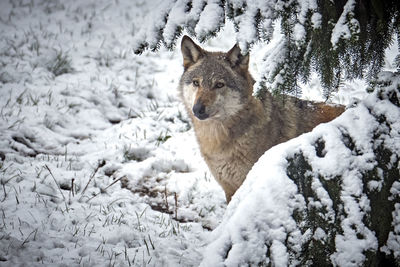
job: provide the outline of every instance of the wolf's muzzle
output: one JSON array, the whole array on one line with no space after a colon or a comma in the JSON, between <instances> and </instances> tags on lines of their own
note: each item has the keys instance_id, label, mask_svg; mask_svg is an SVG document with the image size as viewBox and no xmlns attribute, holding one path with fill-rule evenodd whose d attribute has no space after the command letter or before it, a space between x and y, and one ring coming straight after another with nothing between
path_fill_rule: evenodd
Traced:
<instances>
[{"instance_id":1,"label":"wolf's muzzle","mask_svg":"<svg viewBox=\"0 0 400 267\"><path fill-rule=\"evenodd\" d=\"M209 116L206 112L206 108L199 100L193 107L192 109L193 113L198 119L203 120L209 117Z\"/></svg>"}]
</instances>

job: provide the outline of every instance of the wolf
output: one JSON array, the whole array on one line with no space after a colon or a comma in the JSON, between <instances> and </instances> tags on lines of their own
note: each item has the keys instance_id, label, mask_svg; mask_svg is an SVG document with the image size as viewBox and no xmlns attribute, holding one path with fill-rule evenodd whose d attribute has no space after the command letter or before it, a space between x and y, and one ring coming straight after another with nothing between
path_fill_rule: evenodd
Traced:
<instances>
[{"instance_id":1,"label":"wolf","mask_svg":"<svg viewBox=\"0 0 400 267\"><path fill-rule=\"evenodd\" d=\"M344 106L334 106L302 100L288 96L284 102L276 99L267 91L262 100L253 96L253 86L255 82L249 71L249 54L243 56L237 43L229 52L210 52L203 49L189 37L185 35L181 41L181 48L184 70L179 82L178 91L191 120L201 153L212 174L223 189L228 203L233 195L243 182L253 165L265 151L274 146L311 130L318 124L330 121L340 115L344 110Z\"/></svg>"}]
</instances>

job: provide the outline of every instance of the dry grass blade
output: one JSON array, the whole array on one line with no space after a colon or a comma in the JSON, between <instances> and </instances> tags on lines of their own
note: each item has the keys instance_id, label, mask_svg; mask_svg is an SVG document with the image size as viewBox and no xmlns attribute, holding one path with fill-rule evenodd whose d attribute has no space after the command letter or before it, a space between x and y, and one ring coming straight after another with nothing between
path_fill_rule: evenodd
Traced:
<instances>
[{"instance_id":1,"label":"dry grass blade","mask_svg":"<svg viewBox=\"0 0 400 267\"><path fill-rule=\"evenodd\" d=\"M49 172L54 181L58 188L62 196L64 201L66 200L64 195L58 183L55 178L50 169L47 165L47 163L45 166L46 168Z\"/></svg>"},{"instance_id":2,"label":"dry grass blade","mask_svg":"<svg viewBox=\"0 0 400 267\"><path fill-rule=\"evenodd\" d=\"M105 165L105 161L103 160L99 162L95 170L89 179L86 185L82 191L81 194L81 196L79 200L81 200L91 181L94 177L98 170Z\"/></svg>"},{"instance_id":3,"label":"dry grass blade","mask_svg":"<svg viewBox=\"0 0 400 267\"><path fill-rule=\"evenodd\" d=\"M20 248L23 248L24 245L29 242L28 240L34 232L35 234L33 239L35 240L36 238L36 236L38 229L36 229L32 231L23 242L20 246Z\"/></svg>"},{"instance_id":4,"label":"dry grass blade","mask_svg":"<svg viewBox=\"0 0 400 267\"><path fill-rule=\"evenodd\" d=\"M121 177L117 179L110 184L108 186L101 190L102 191L98 193L93 196L86 201L87 202L88 202L97 196L101 193L104 192L110 187L119 181L123 178L126 178L126 176L122 176L124 177Z\"/></svg>"}]
</instances>

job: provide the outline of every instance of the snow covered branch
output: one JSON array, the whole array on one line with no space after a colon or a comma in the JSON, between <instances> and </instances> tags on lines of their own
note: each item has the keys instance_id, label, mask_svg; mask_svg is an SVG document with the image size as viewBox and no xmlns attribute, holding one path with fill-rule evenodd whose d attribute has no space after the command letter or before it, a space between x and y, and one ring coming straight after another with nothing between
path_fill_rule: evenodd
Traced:
<instances>
[{"instance_id":1,"label":"snow covered branch","mask_svg":"<svg viewBox=\"0 0 400 267\"><path fill-rule=\"evenodd\" d=\"M318 73L327 99L340 85L344 79L365 78L373 80L382 69L384 62L384 51L394 40L400 26L400 5L394 0L381 1L378 6L368 1L358 1L350 0L343 2L333 1L299 0L291 1L275 0L271 1L259 0L254 1L234 0L230 1L218 0L169 0L160 2L148 16L147 20L135 35L133 49L138 55L147 49L156 50L162 45L170 49L174 48L177 40L184 31L203 42L217 34L225 25L226 18L233 22L236 32L236 39L244 53L248 53L256 42L269 42L274 32L274 24L279 24L284 37L276 49L272 49L275 55L265 55L266 66L274 66L262 68L263 76L259 89L272 91L276 93L297 95L301 93L298 86L298 81L305 82L309 81L311 70ZM270 62L271 57L276 61Z\"/></svg>"},{"instance_id":2,"label":"snow covered branch","mask_svg":"<svg viewBox=\"0 0 400 267\"><path fill-rule=\"evenodd\" d=\"M380 78L391 82L378 88L364 101L356 104L335 120L327 124L320 125L311 132L269 150L254 166L243 185L237 192L228 208L223 221L213 234L213 238L204 255L203 266L241 266L245 265L290 266L376 266L380 264L399 265L400 261L400 134L400 78L384 72Z\"/></svg>"},{"instance_id":3,"label":"snow covered branch","mask_svg":"<svg viewBox=\"0 0 400 267\"><path fill-rule=\"evenodd\" d=\"M204 41L211 36L215 35L225 23L225 5L223 0L176 0L170 0L158 2L153 12L147 17L148 21L143 26L135 36L133 47L134 52L138 54L142 53L146 49L157 50L162 44L169 48L175 47L176 41L180 36L184 30L193 35L196 35L200 41Z\"/></svg>"}]
</instances>

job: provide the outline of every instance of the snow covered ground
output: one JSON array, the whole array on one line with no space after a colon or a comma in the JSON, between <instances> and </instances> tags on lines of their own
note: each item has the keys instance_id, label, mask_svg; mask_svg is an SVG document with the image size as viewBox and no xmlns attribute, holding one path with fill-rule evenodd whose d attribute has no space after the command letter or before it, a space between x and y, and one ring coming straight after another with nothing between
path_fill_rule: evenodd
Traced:
<instances>
[{"instance_id":1,"label":"snow covered ground","mask_svg":"<svg viewBox=\"0 0 400 267\"><path fill-rule=\"evenodd\" d=\"M179 49L173 52L162 50L157 53L146 53L140 56L133 55L131 48L133 38L145 21L144 16L156 6L153 1L103 0L80 1L76 0L60 1L0 1L0 266L146 266L195 266L199 264L210 233L222 220L226 207L223 191L210 175L199 153L194 136L183 107L178 98L176 88L182 70ZM351 96L363 97L364 87L361 83L346 84L344 90L333 98L333 102L348 103ZM231 26L220 37L209 41L206 48L228 50L235 42ZM322 99L317 80L304 88L304 98ZM257 60L253 60L251 68L257 78ZM254 59L261 49L255 47Z\"/></svg>"},{"instance_id":2,"label":"snow covered ground","mask_svg":"<svg viewBox=\"0 0 400 267\"><path fill-rule=\"evenodd\" d=\"M147 1L16 1L12 3L3 0L0 4L1 19L0 62L0 152L5 159L0 162L1 191L0 196L0 265L8 266L12 264L82 266L196 265L201 260L201 251L208 233L218 225L226 206L223 193L209 173L199 154L187 117L177 97L176 87L181 71L181 60L177 53L165 52L135 56L130 49L130 43L148 9Z\"/></svg>"}]
</instances>

